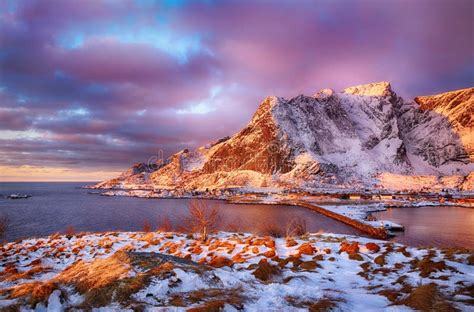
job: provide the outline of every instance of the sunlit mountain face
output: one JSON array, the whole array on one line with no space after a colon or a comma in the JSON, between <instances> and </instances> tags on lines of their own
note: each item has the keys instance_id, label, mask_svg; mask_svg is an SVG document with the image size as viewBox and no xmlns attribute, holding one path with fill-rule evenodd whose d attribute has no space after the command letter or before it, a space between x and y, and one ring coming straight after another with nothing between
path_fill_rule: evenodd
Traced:
<instances>
[{"instance_id":1,"label":"sunlit mountain face","mask_svg":"<svg viewBox=\"0 0 474 312\"><path fill-rule=\"evenodd\" d=\"M67 180L100 181L116 176L131 164L162 155L164 159L185 148L191 150L235 133L247 125L263 99L270 95L291 99L299 94L312 95L323 88L342 90L347 87L378 81L390 81L397 95L406 99L468 88L474 86L472 48L473 44L472 1L456 1L456 5L443 1L392 2L304 1L275 1L271 3L250 1L8 1L0 2L0 180ZM455 121L461 143L472 148L472 137L458 106L433 107L433 97L420 97L414 100L421 106ZM411 117L405 114L407 127ZM422 139L410 136L410 142Z\"/></svg>"},{"instance_id":2,"label":"sunlit mountain face","mask_svg":"<svg viewBox=\"0 0 474 312\"><path fill-rule=\"evenodd\" d=\"M463 89L429 97L419 97L408 102L395 93L387 81L346 88L340 92L324 89L311 96L300 95L291 99L269 96L261 103L250 122L240 131L192 151L185 149L166 159L150 158L147 162L138 163L116 178L97 184L97 188L181 190L187 192L215 189L242 188L250 190L260 188L300 189L319 192L331 189L351 189L355 191L374 189L416 191L449 189L453 191L472 191L474 181L471 143L474 126L473 115L469 113L474 109L474 88Z\"/></svg>"}]
</instances>

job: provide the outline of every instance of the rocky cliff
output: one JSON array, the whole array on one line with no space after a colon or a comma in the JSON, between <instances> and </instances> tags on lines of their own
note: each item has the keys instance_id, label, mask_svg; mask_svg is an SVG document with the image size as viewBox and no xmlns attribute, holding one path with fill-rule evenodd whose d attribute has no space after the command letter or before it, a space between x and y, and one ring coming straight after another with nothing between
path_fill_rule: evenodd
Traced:
<instances>
[{"instance_id":1,"label":"rocky cliff","mask_svg":"<svg viewBox=\"0 0 474 312\"><path fill-rule=\"evenodd\" d=\"M136 188L179 188L191 190L197 189L235 187L296 187L300 188L343 187L371 187L404 188L403 179L408 176L422 182L416 186L423 189L423 181L450 180L449 188L469 189L468 175L474 168L473 128L474 88L455 91L432 96L420 96L411 101L405 101L394 92L387 81L348 88L340 92L324 89L311 96L300 95L290 99L271 96L262 102L248 125L231 137L225 138L193 151L184 150L159 163L137 164L118 178L98 184L99 187ZM436 183L428 183L425 187L435 187Z\"/></svg>"}]
</instances>

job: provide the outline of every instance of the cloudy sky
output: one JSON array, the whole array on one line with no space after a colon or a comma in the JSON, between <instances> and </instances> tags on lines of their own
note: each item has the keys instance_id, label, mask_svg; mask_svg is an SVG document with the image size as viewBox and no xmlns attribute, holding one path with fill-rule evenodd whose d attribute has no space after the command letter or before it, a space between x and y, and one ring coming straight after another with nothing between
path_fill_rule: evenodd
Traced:
<instances>
[{"instance_id":1,"label":"cloudy sky","mask_svg":"<svg viewBox=\"0 0 474 312\"><path fill-rule=\"evenodd\" d=\"M162 1L134 0L20 1L0 0L0 180L99 180L113 176L135 162L144 161L162 150L165 156L187 147L194 147L233 133L246 124L261 100L268 95L293 96L303 93L310 94L327 87L338 90L353 85L384 80L390 81L396 92L406 98L474 86L473 0L321 1L290 0L286 1Z\"/></svg>"}]
</instances>

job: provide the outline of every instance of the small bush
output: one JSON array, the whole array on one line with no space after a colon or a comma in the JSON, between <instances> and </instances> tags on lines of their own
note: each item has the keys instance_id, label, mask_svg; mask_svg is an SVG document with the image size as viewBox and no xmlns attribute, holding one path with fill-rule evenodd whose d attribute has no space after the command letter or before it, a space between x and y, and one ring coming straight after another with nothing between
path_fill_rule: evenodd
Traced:
<instances>
[{"instance_id":1,"label":"small bush","mask_svg":"<svg viewBox=\"0 0 474 312\"><path fill-rule=\"evenodd\" d=\"M9 221L8 217L4 215L0 216L0 239L3 239L5 235L6 231L8 227Z\"/></svg>"},{"instance_id":2,"label":"small bush","mask_svg":"<svg viewBox=\"0 0 474 312\"><path fill-rule=\"evenodd\" d=\"M284 236L284 232L282 228L277 225L273 223L264 223L261 229L261 235L275 237L275 238L279 238Z\"/></svg>"},{"instance_id":3,"label":"small bush","mask_svg":"<svg viewBox=\"0 0 474 312\"><path fill-rule=\"evenodd\" d=\"M185 219L185 223L188 229L195 233L199 233L201 241L206 241L209 234L215 232L221 220L221 217L218 210L218 205L214 204L209 204L208 202L200 200L192 200L189 204L189 215Z\"/></svg>"},{"instance_id":4,"label":"small bush","mask_svg":"<svg viewBox=\"0 0 474 312\"><path fill-rule=\"evenodd\" d=\"M151 230L151 226L150 224L146 219L143 224L143 232L150 232Z\"/></svg>"},{"instance_id":5,"label":"small bush","mask_svg":"<svg viewBox=\"0 0 474 312\"><path fill-rule=\"evenodd\" d=\"M287 223L286 230L286 236L289 237L295 236L299 236L303 235L307 233L306 221L302 218L301 217L297 217L292 219Z\"/></svg>"},{"instance_id":6,"label":"small bush","mask_svg":"<svg viewBox=\"0 0 474 312\"><path fill-rule=\"evenodd\" d=\"M157 229L158 231L167 232L171 232L173 229L172 223L168 217L158 218L158 224Z\"/></svg>"},{"instance_id":7,"label":"small bush","mask_svg":"<svg viewBox=\"0 0 474 312\"><path fill-rule=\"evenodd\" d=\"M66 233L65 232L66 236L66 237L70 237L74 236L75 232L74 228L71 224L67 226Z\"/></svg>"},{"instance_id":8,"label":"small bush","mask_svg":"<svg viewBox=\"0 0 474 312\"><path fill-rule=\"evenodd\" d=\"M227 231L231 232L235 232L236 233L241 231L241 229L240 220L238 220L231 223L228 223L226 227Z\"/></svg>"},{"instance_id":9,"label":"small bush","mask_svg":"<svg viewBox=\"0 0 474 312\"><path fill-rule=\"evenodd\" d=\"M280 270L277 266L270 264L265 260L267 259L261 259L258 264L257 269L252 273L256 278L261 280L264 281L268 281L273 275L277 275L280 274Z\"/></svg>"}]
</instances>

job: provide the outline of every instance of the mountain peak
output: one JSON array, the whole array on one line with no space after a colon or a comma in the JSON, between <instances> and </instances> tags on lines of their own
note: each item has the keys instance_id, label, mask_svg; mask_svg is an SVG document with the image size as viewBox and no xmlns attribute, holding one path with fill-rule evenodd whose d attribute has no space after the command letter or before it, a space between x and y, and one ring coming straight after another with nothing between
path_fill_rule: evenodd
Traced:
<instances>
[{"instance_id":1,"label":"mountain peak","mask_svg":"<svg viewBox=\"0 0 474 312\"><path fill-rule=\"evenodd\" d=\"M343 90L344 93L349 94L367 96L387 96L391 94L392 94L391 86L389 82L385 81L381 81L383 82L372 83L361 85L350 87Z\"/></svg>"},{"instance_id":2,"label":"mountain peak","mask_svg":"<svg viewBox=\"0 0 474 312\"><path fill-rule=\"evenodd\" d=\"M471 107L470 110L474 109L474 88L468 88L464 89L456 90L454 91L450 91L439 94L425 96L421 96L415 97L414 101L419 104L421 109L426 110L426 109L433 110L440 106L447 106L450 108L454 108L460 105L467 105Z\"/></svg>"},{"instance_id":3,"label":"mountain peak","mask_svg":"<svg viewBox=\"0 0 474 312\"><path fill-rule=\"evenodd\" d=\"M313 97L315 97L317 99L325 100L333 96L335 92L334 91L334 90L328 88L324 88L326 89L323 89L314 94Z\"/></svg>"},{"instance_id":4,"label":"mountain peak","mask_svg":"<svg viewBox=\"0 0 474 312\"><path fill-rule=\"evenodd\" d=\"M381 173L412 176L416 174L430 174L433 179L437 179L434 175L458 175L457 181L463 181L460 176L472 172L474 156L472 137L472 112L474 88L438 95L418 98L419 105L413 102L405 102L393 92L388 82L379 82L347 88L342 94L325 88L312 96L299 95L290 99L273 96L266 97L259 106L250 122L238 132L213 144L187 153L181 152L172 156L164 163L157 163L150 168L142 164L136 165L119 177L97 185L100 188L127 188L142 185L150 188L196 190L241 187L279 187L316 189L330 187L372 187ZM453 182L453 187L460 187L458 182ZM434 108L428 111L420 108ZM386 180L380 182L388 186Z\"/></svg>"}]
</instances>

